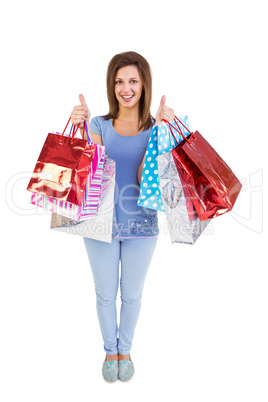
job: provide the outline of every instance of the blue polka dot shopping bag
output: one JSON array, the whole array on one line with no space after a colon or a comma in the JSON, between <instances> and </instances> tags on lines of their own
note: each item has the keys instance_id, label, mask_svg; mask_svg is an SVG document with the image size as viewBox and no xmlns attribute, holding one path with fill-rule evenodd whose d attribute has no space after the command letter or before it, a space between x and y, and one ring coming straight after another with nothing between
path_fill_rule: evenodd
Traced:
<instances>
[{"instance_id":1,"label":"blue polka dot shopping bag","mask_svg":"<svg viewBox=\"0 0 268 402\"><path fill-rule=\"evenodd\" d=\"M164 206L159 185L158 167L157 156L162 154L175 148L176 144L167 124L163 122L161 125L153 127L147 148L140 186L140 192L137 205L155 210L164 211ZM187 137L189 133L176 119L171 124L176 127L179 123L179 127L185 137ZM188 116L183 117L179 119L189 130ZM178 142L182 142L183 138L178 132L174 130L174 134Z\"/></svg>"}]
</instances>

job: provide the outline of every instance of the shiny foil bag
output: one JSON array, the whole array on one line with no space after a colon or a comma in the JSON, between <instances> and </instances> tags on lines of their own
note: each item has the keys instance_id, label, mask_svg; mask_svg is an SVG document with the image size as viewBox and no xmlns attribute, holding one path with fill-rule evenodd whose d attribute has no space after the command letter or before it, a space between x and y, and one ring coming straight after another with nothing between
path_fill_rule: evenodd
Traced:
<instances>
[{"instance_id":1,"label":"shiny foil bag","mask_svg":"<svg viewBox=\"0 0 268 402\"><path fill-rule=\"evenodd\" d=\"M172 150L157 157L159 177L159 185L164 205L165 214L167 219L168 228L172 243L181 243L194 244L198 238L205 229L209 222L209 220L203 221L200 220L196 212L190 196L187 190L187 187L183 187L173 159Z\"/></svg>"},{"instance_id":2,"label":"shiny foil bag","mask_svg":"<svg viewBox=\"0 0 268 402\"><path fill-rule=\"evenodd\" d=\"M82 200L95 151L94 145L88 144L86 140L74 138L76 131L74 130L71 138L62 135L49 133L44 144L33 172L32 176L28 185L27 190L63 201L66 201L76 205L80 205Z\"/></svg>"},{"instance_id":3,"label":"shiny foil bag","mask_svg":"<svg viewBox=\"0 0 268 402\"><path fill-rule=\"evenodd\" d=\"M59 200L36 193L32 193L31 198L31 203L39 207L47 209L49 211L59 214L76 221L80 221L88 219L95 216L98 210L102 187L105 180L103 174L105 159L105 147L98 144L94 144L96 149L90 172L88 177L86 186L81 204L79 205L72 204L66 201ZM107 170L107 160L106 162L106 172Z\"/></svg>"},{"instance_id":4,"label":"shiny foil bag","mask_svg":"<svg viewBox=\"0 0 268 402\"><path fill-rule=\"evenodd\" d=\"M242 186L241 184L229 167L206 140L202 136L197 130L186 138L175 147L172 152L173 158L183 186L187 186L188 190L197 213L201 221L211 219L230 211L233 207Z\"/></svg>"},{"instance_id":5,"label":"shiny foil bag","mask_svg":"<svg viewBox=\"0 0 268 402\"><path fill-rule=\"evenodd\" d=\"M52 212L51 225L51 229L63 232L67 234L72 234L110 243L112 242L112 236L114 220L114 202L115 180L115 162L110 159L107 166L110 172L106 171L106 176L107 180L103 182L101 198L100 199L100 205L96 216L81 222L75 221L58 214ZM108 175L110 176L108 181Z\"/></svg>"}]
</instances>

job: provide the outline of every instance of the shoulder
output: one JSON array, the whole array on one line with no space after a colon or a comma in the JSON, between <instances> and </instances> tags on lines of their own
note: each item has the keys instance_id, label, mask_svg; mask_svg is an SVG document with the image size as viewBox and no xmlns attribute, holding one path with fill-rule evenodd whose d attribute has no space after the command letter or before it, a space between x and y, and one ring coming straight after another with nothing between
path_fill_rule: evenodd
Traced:
<instances>
[{"instance_id":1,"label":"shoulder","mask_svg":"<svg viewBox=\"0 0 268 402\"><path fill-rule=\"evenodd\" d=\"M91 119L90 123L96 124L100 126L104 126L108 124L110 120L110 119L107 120L103 117L105 116L96 116Z\"/></svg>"},{"instance_id":2,"label":"shoulder","mask_svg":"<svg viewBox=\"0 0 268 402\"><path fill-rule=\"evenodd\" d=\"M102 135L102 134L109 125L110 124L110 120L105 120L103 116L97 116L93 118L92 118L90 122L90 128L92 133L94 133Z\"/></svg>"}]
</instances>

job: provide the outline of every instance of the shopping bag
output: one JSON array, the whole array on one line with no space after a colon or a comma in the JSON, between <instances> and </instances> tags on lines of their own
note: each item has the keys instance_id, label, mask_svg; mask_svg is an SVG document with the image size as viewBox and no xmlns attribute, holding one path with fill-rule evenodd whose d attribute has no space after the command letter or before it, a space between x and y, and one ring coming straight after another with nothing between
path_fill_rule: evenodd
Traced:
<instances>
[{"instance_id":1,"label":"shopping bag","mask_svg":"<svg viewBox=\"0 0 268 402\"><path fill-rule=\"evenodd\" d=\"M103 183L99 209L96 217L81 222L77 222L56 213L52 213L51 225L51 229L61 231L70 234L91 238L93 239L110 243L112 242L112 235L115 216L114 213L114 201L115 179L115 163L113 160L106 158L107 163L104 166L104 174L105 180Z\"/></svg>"},{"instance_id":2,"label":"shopping bag","mask_svg":"<svg viewBox=\"0 0 268 402\"><path fill-rule=\"evenodd\" d=\"M98 144L94 144L95 148L95 152L90 172L87 181L86 188L84 192L81 204L79 206L68 202L59 200L39 194L33 193L31 196L31 202L32 204L64 216L75 221L82 221L93 217L98 213L99 201L101 193L101 189L104 163L105 159L105 147Z\"/></svg>"},{"instance_id":3,"label":"shopping bag","mask_svg":"<svg viewBox=\"0 0 268 402\"><path fill-rule=\"evenodd\" d=\"M103 201L109 187L110 183L112 179L115 174L115 164L114 160L111 159L107 157L106 156L104 164L103 171L100 188L100 192L98 202L98 208L99 208ZM61 223L62 222L68 223L67 226L70 226L70 222L72 222L72 226L73 225L80 221L76 220L78 219L73 219L65 214L59 207L58 210L53 210L57 215L61 215L66 218L69 218L66 220L62 219ZM96 217L97 213L90 213L92 214L88 214L86 218L79 220L81 221L90 219L94 219ZM58 222L60 222L60 218L59 217ZM94 188L93 191L95 191Z\"/></svg>"},{"instance_id":4,"label":"shopping bag","mask_svg":"<svg viewBox=\"0 0 268 402\"><path fill-rule=\"evenodd\" d=\"M229 167L206 140L202 136L197 130L193 134L187 129L190 135L181 142L179 144L174 136L177 146L173 149L172 153L176 167L183 185L186 185L191 197L197 213L201 221L211 219L230 211L233 207L242 186L241 184ZM167 122L171 128L176 130L176 127ZM181 124L183 123L178 119Z\"/></svg>"},{"instance_id":5,"label":"shopping bag","mask_svg":"<svg viewBox=\"0 0 268 402\"><path fill-rule=\"evenodd\" d=\"M75 138L75 135L78 129L74 129L71 138L64 136L65 131L70 121L70 118L62 134L63 135L49 133L45 141L27 188L29 191L72 203L76 205L80 205L82 200L87 181L94 155L95 149L94 145L88 144L86 140Z\"/></svg>"},{"instance_id":6,"label":"shopping bag","mask_svg":"<svg viewBox=\"0 0 268 402\"><path fill-rule=\"evenodd\" d=\"M78 207L75 206L75 214L70 218L77 221L83 221L94 218L98 212L99 207L103 201L104 197L109 186L110 182L115 174L115 162L111 159L107 157L104 152L101 157L99 165L93 178L90 185L88 183L88 187L85 192L85 201L82 209L79 216ZM99 151L100 151L100 146L96 144ZM102 152L106 149L102 146Z\"/></svg>"},{"instance_id":7,"label":"shopping bag","mask_svg":"<svg viewBox=\"0 0 268 402\"><path fill-rule=\"evenodd\" d=\"M174 148L176 144L169 132L170 130L168 125L165 122L158 126L154 126L147 146L145 159L140 186L140 192L137 205L156 210L164 211L164 207L159 186L157 156L162 154ZM174 133L176 134L177 143L183 140L181 133L187 133L186 129L182 126L178 126L178 132ZM182 120L185 126L189 128L188 116L185 116ZM174 124L178 124L175 121Z\"/></svg>"},{"instance_id":8,"label":"shopping bag","mask_svg":"<svg viewBox=\"0 0 268 402\"><path fill-rule=\"evenodd\" d=\"M172 156L172 150L157 156L159 176L159 184L164 205L165 213L167 220L167 225L170 235L172 243L181 243L194 244L198 238L205 229L210 220L200 221L188 192L186 186L183 187Z\"/></svg>"}]
</instances>

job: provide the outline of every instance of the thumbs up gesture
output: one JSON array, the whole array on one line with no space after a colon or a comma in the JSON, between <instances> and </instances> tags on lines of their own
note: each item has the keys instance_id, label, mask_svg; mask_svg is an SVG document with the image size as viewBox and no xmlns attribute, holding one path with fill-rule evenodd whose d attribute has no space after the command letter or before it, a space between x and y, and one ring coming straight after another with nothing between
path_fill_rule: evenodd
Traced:
<instances>
[{"instance_id":1,"label":"thumbs up gesture","mask_svg":"<svg viewBox=\"0 0 268 402\"><path fill-rule=\"evenodd\" d=\"M166 105L166 97L167 96L163 95L160 102L160 105L157 112L156 117L155 125L161 125L161 124L163 120L164 119L170 122L173 120L175 113L173 109L167 106Z\"/></svg>"},{"instance_id":2,"label":"thumbs up gesture","mask_svg":"<svg viewBox=\"0 0 268 402\"><path fill-rule=\"evenodd\" d=\"M83 130L84 122L85 121L89 122L90 114L90 112L85 100L84 96L81 94L80 93L79 98L81 104L77 106L74 107L73 110L71 114L71 118L72 124L76 126L80 124L80 129L82 128Z\"/></svg>"}]
</instances>

